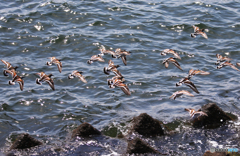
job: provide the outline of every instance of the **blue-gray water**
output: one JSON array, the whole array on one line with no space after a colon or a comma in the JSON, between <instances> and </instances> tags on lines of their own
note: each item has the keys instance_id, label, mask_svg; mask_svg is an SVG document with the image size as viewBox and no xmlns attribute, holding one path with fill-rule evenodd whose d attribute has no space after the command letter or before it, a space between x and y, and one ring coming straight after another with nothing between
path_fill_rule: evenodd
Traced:
<instances>
[{"instance_id":1,"label":"blue-gray water","mask_svg":"<svg viewBox=\"0 0 240 156\"><path fill-rule=\"evenodd\" d=\"M172 0L161 2L155 0L147 1L126 0L122 1L106 0L89 0L85 1L71 0L65 2L58 0L47 0L40 2L36 0L20 0L11 2L7 1L0 2L0 43L1 47L0 58L9 62L14 66L19 66L17 74L25 76L24 90L20 92L19 85L9 86L7 81L11 79L0 74L0 105L0 147L2 153L7 153L12 139L18 134L26 132L45 143L40 150L43 153L47 151L52 154L59 148L58 154L69 155L79 154L84 155L95 155L122 154L126 148L126 141L115 139L117 133L127 134L130 120L141 113L147 113L153 117L166 123L177 121L181 123L188 121L190 116L183 108L193 108L198 109L203 105L210 102L214 102L225 111L238 115L240 111L240 87L239 80L240 72L228 67L217 70L215 65L217 53L232 58L232 63L240 62L240 35L240 3L236 1L180 1ZM234 138L238 138L239 128L238 120L231 125L212 130L193 129L190 125L180 124L175 130L175 135L145 140L152 146L163 153L178 155L201 155L212 147L239 147L239 143ZM104 55L105 63L95 62L91 65L86 63L91 56L99 53L99 49L102 45L109 49L121 48L133 52L127 58L127 66L119 59L113 59L114 63L120 65L119 70L125 78L132 95L127 97L119 88L110 89L107 85L107 79L111 78L114 74L104 75L103 70L111 56ZM96 140L76 143L68 142L72 130L83 122L88 122L112 138L106 143ZM196 86L201 94L196 94L187 86L176 87L176 82L187 75L189 69L200 69L212 73L206 76L196 75L191 79ZM172 63L167 70L161 62L172 55L164 56L159 55L161 51L168 48L175 49L180 55L182 59L178 60L184 71L180 71ZM56 91L52 91L46 83L41 86L36 84L36 72L53 73ZM194 39L189 36L193 31L192 24L207 29L208 40L199 35ZM81 70L89 83L85 84L77 79L68 80L68 75L74 70ZM61 59L63 66L62 73L58 72L56 65L47 66L48 57L53 56ZM169 99L173 92L184 89L193 93L194 97L184 96L175 100ZM0 66L3 71L6 67L1 62ZM29 152L34 155L39 152L34 150Z\"/></svg>"}]
</instances>

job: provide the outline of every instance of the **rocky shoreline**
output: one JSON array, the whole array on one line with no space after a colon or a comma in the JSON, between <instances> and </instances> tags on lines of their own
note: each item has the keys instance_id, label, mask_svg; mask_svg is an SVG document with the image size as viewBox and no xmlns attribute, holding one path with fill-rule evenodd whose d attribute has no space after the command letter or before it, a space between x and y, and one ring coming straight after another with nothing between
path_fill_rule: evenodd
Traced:
<instances>
[{"instance_id":1,"label":"rocky shoreline","mask_svg":"<svg viewBox=\"0 0 240 156\"><path fill-rule=\"evenodd\" d=\"M173 133L169 130L170 128L165 125L160 121L151 117L151 116L146 113L143 113L138 116L133 118L131 122L131 127L127 136L121 136L117 137L127 142L127 148L125 152L122 152L128 155L137 154L143 154L150 153L154 155L172 155L169 153L162 153L160 152L140 138L135 135L135 137L128 137L128 136L136 133L137 134L147 138L150 137L150 138L159 136L170 135ZM215 129L230 121L236 120L237 116L231 117L214 103L210 103L205 105L198 111L202 111L208 115L206 116L201 116L194 120L191 120L192 127L199 129ZM41 146L44 144L40 141L34 138L27 133L21 133L12 144L9 150L10 152L5 155L15 155L13 151L20 150L24 150ZM104 136L101 131L98 130L88 123L84 122L72 131L71 140L73 141L79 138L86 138L90 139L99 136ZM210 151L206 151L203 156L215 156L240 155L240 153L236 153L217 152L211 153Z\"/></svg>"}]
</instances>

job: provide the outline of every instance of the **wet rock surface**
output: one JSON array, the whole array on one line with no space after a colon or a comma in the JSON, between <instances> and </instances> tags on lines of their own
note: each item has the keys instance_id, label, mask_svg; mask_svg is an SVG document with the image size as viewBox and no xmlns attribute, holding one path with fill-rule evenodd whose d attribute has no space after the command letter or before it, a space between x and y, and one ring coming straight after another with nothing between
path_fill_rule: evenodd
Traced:
<instances>
[{"instance_id":1,"label":"wet rock surface","mask_svg":"<svg viewBox=\"0 0 240 156\"><path fill-rule=\"evenodd\" d=\"M138 116L133 118L133 124L131 132L133 131L137 132L142 135L145 136L159 136L164 135L164 132L161 125L161 122L153 118L146 113L143 113Z\"/></svg>"},{"instance_id":2,"label":"wet rock surface","mask_svg":"<svg viewBox=\"0 0 240 156\"><path fill-rule=\"evenodd\" d=\"M75 129L73 130L72 134L72 138L74 138L78 136L79 137L89 137L93 135L100 135L101 133L100 131L95 128L90 124L86 122L83 123Z\"/></svg>"},{"instance_id":3,"label":"wet rock surface","mask_svg":"<svg viewBox=\"0 0 240 156\"><path fill-rule=\"evenodd\" d=\"M193 121L193 127L198 128L202 127L207 128L217 128L219 127L227 121L232 120L232 118L226 114L223 110L214 103L211 103L204 105L200 110L206 113L209 116L202 116L197 119Z\"/></svg>"},{"instance_id":4,"label":"wet rock surface","mask_svg":"<svg viewBox=\"0 0 240 156\"><path fill-rule=\"evenodd\" d=\"M128 142L127 152L125 153L132 154L142 154L147 153L160 154L159 152L146 143L142 140L138 138L136 138Z\"/></svg>"},{"instance_id":5,"label":"wet rock surface","mask_svg":"<svg viewBox=\"0 0 240 156\"><path fill-rule=\"evenodd\" d=\"M42 145L42 142L41 142L36 139L32 137L28 134L26 133L22 133L24 134L20 134L14 142L10 148L10 150L13 149L23 149L30 148L35 146Z\"/></svg>"},{"instance_id":6,"label":"wet rock surface","mask_svg":"<svg viewBox=\"0 0 240 156\"><path fill-rule=\"evenodd\" d=\"M225 152L215 152L211 153L210 151L206 151L203 155L204 156L231 156Z\"/></svg>"}]
</instances>

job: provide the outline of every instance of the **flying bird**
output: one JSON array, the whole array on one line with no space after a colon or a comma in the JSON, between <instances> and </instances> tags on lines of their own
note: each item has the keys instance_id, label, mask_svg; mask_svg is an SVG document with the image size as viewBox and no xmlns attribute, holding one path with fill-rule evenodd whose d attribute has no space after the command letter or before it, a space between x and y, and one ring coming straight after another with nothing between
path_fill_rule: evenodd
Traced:
<instances>
[{"instance_id":1,"label":"flying bird","mask_svg":"<svg viewBox=\"0 0 240 156\"><path fill-rule=\"evenodd\" d=\"M191 33L191 37L195 38L197 35L201 35L205 38L208 39L208 38L205 32L203 31L206 29L199 29L199 27L193 25L194 31L194 33Z\"/></svg>"},{"instance_id":2,"label":"flying bird","mask_svg":"<svg viewBox=\"0 0 240 156\"><path fill-rule=\"evenodd\" d=\"M96 61L102 62L106 62L105 61L101 56L99 53L98 55L94 55L90 58L91 59L86 62L89 64L91 64Z\"/></svg>"},{"instance_id":3,"label":"flying bird","mask_svg":"<svg viewBox=\"0 0 240 156\"><path fill-rule=\"evenodd\" d=\"M115 76L111 79L109 79L107 80L109 88L113 88L118 87L127 95L131 95L131 93L127 85L123 83L124 79L123 78L118 76Z\"/></svg>"},{"instance_id":4,"label":"flying bird","mask_svg":"<svg viewBox=\"0 0 240 156\"><path fill-rule=\"evenodd\" d=\"M10 63L1 59L2 62L6 65L7 69L7 70L4 70L3 72L4 76L8 76L8 73L12 74L13 71L14 73L14 70L16 74L16 69L19 68L17 66L13 67ZM8 70L8 72L6 71ZM13 70L12 71L12 69L13 69Z\"/></svg>"},{"instance_id":5,"label":"flying bird","mask_svg":"<svg viewBox=\"0 0 240 156\"><path fill-rule=\"evenodd\" d=\"M221 64L217 66L217 69L220 69L225 66L229 66L234 69L238 71L240 70L236 67L236 66L231 63L226 61L226 62L219 63Z\"/></svg>"},{"instance_id":6,"label":"flying bird","mask_svg":"<svg viewBox=\"0 0 240 156\"><path fill-rule=\"evenodd\" d=\"M217 60L218 61L214 64L218 65L220 63L225 61L229 62L233 59L226 57L228 56L224 56L224 58L222 55L218 54L216 54Z\"/></svg>"},{"instance_id":7,"label":"flying bird","mask_svg":"<svg viewBox=\"0 0 240 156\"><path fill-rule=\"evenodd\" d=\"M169 65L169 62L173 63L178 69L182 70L181 66L180 65L176 60L175 60L176 59L171 57L166 59L163 61L163 63L167 69Z\"/></svg>"},{"instance_id":8,"label":"flying bird","mask_svg":"<svg viewBox=\"0 0 240 156\"><path fill-rule=\"evenodd\" d=\"M172 97L171 95L169 99L172 98L175 100L176 98L182 96L184 94L190 96L195 96L189 92L185 90L180 90L182 91L176 91L176 92L172 94Z\"/></svg>"},{"instance_id":9,"label":"flying bird","mask_svg":"<svg viewBox=\"0 0 240 156\"><path fill-rule=\"evenodd\" d=\"M36 84L41 85L42 85L42 82L47 82L52 89L53 90L55 90L53 79L50 77L54 75L51 74L47 75L43 72L39 72L41 73L36 73L36 75L37 75L41 78L37 78L36 80Z\"/></svg>"},{"instance_id":10,"label":"flying bird","mask_svg":"<svg viewBox=\"0 0 240 156\"><path fill-rule=\"evenodd\" d=\"M201 111L195 111L194 109L188 108L190 109L185 108L185 111L188 111L191 118L189 119L192 120L199 119L200 116L208 116L205 112Z\"/></svg>"},{"instance_id":11,"label":"flying bird","mask_svg":"<svg viewBox=\"0 0 240 156\"><path fill-rule=\"evenodd\" d=\"M46 63L49 67L50 66L53 64L56 64L60 73L61 73L62 69L62 63L60 61L62 60L55 58L57 57L50 57L48 58L52 60L51 61Z\"/></svg>"},{"instance_id":12,"label":"flying bird","mask_svg":"<svg viewBox=\"0 0 240 156\"><path fill-rule=\"evenodd\" d=\"M15 82L18 82L21 90L22 92L24 85L23 77L24 79L24 77L16 75L16 76L13 78L14 79L9 81L9 85L15 85Z\"/></svg>"},{"instance_id":13,"label":"flying bird","mask_svg":"<svg viewBox=\"0 0 240 156\"><path fill-rule=\"evenodd\" d=\"M110 50L105 50L107 49L103 46L99 49L101 53L98 55L105 56L103 55L108 54L112 55L112 58L117 58L116 53L115 52Z\"/></svg>"},{"instance_id":14,"label":"flying bird","mask_svg":"<svg viewBox=\"0 0 240 156\"><path fill-rule=\"evenodd\" d=\"M172 54L173 55L177 58L181 60L181 58L177 52L172 49L166 49L162 51L161 54L161 55L165 55L164 56L168 54Z\"/></svg>"},{"instance_id":15,"label":"flying bird","mask_svg":"<svg viewBox=\"0 0 240 156\"><path fill-rule=\"evenodd\" d=\"M115 51L115 53L117 57L117 58L121 58L124 64L127 65L127 61L126 57L127 55L131 55L131 52L124 50L120 49L122 48L117 48Z\"/></svg>"},{"instance_id":16,"label":"flying bird","mask_svg":"<svg viewBox=\"0 0 240 156\"><path fill-rule=\"evenodd\" d=\"M81 71L75 70L70 74L69 74L68 78L71 79L73 79L75 77L79 78L82 82L87 83L87 82L83 75L81 74L84 72Z\"/></svg>"},{"instance_id":17,"label":"flying bird","mask_svg":"<svg viewBox=\"0 0 240 156\"><path fill-rule=\"evenodd\" d=\"M202 70L196 70L190 69L188 73L188 78L189 80L192 76L197 75L209 75L210 73L211 72L207 72Z\"/></svg>"},{"instance_id":18,"label":"flying bird","mask_svg":"<svg viewBox=\"0 0 240 156\"><path fill-rule=\"evenodd\" d=\"M116 66L112 60L109 60L108 65L108 67L104 67L103 71L104 71L105 74L109 75L110 73L111 70L115 75L122 77L122 75L119 71L119 70L116 69L121 66L117 65Z\"/></svg>"},{"instance_id":19,"label":"flying bird","mask_svg":"<svg viewBox=\"0 0 240 156\"><path fill-rule=\"evenodd\" d=\"M187 85L189 87L195 92L199 94L199 92L196 87L189 79L189 78L186 77L186 78L181 79L177 84L176 82L176 86L181 86L183 84Z\"/></svg>"}]
</instances>

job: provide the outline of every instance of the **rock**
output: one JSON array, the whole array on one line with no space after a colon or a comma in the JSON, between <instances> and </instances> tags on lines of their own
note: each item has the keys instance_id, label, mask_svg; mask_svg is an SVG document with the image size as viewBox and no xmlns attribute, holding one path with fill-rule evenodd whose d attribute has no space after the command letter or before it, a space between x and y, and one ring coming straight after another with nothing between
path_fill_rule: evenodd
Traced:
<instances>
[{"instance_id":1,"label":"rock","mask_svg":"<svg viewBox=\"0 0 240 156\"><path fill-rule=\"evenodd\" d=\"M225 152L215 152L211 153L210 151L206 151L203 155L204 156L228 156L230 155Z\"/></svg>"},{"instance_id":2,"label":"rock","mask_svg":"<svg viewBox=\"0 0 240 156\"><path fill-rule=\"evenodd\" d=\"M231 120L233 119L229 116L220 108L214 103L211 103L204 105L200 110L206 113L209 116L202 116L195 120L194 119L193 126L197 128L201 127L208 128L217 128L221 126L224 123L229 120Z\"/></svg>"},{"instance_id":3,"label":"rock","mask_svg":"<svg viewBox=\"0 0 240 156\"><path fill-rule=\"evenodd\" d=\"M83 123L75 129L73 130L72 134L72 138L74 138L78 136L81 137L90 137L92 135L99 135L102 133L99 131L91 125L89 123L85 122Z\"/></svg>"},{"instance_id":4,"label":"rock","mask_svg":"<svg viewBox=\"0 0 240 156\"><path fill-rule=\"evenodd\" d=\"M17 138L16 140L10 148L10 150L13 149L23 149L30 148L35 146L42 145L42 142L41 142L36 139L32 137L28 134L26 133L22 133L24 134L20 134Z\"/></svg>"},{"instance_id":5,"label":"rock","mask_svg":"<svg viewBox=\"0 0 240 156\"><path fill-rule=\"evenodd\" d=\"M161 122L155 119L154 119L146 113L142 113L137 117L133 118L133 122L132 131L138 132L140 134L144 136L159 136L164 135L164 132L161 126Z\"/></svg>"},{"instance_id":6,"label":"rock","mask_svg":"<svg viewBox=\"0 0 240 156\"><path fill-rule=\"evenodd\" d=\"M159 152L150 146L148 144L144 142L140 139L138 138L136 138L128 142L127 153L130 154L140 154L149 153L158 154L156 153L160 154Z\"/></svg>"}]
</instances>

